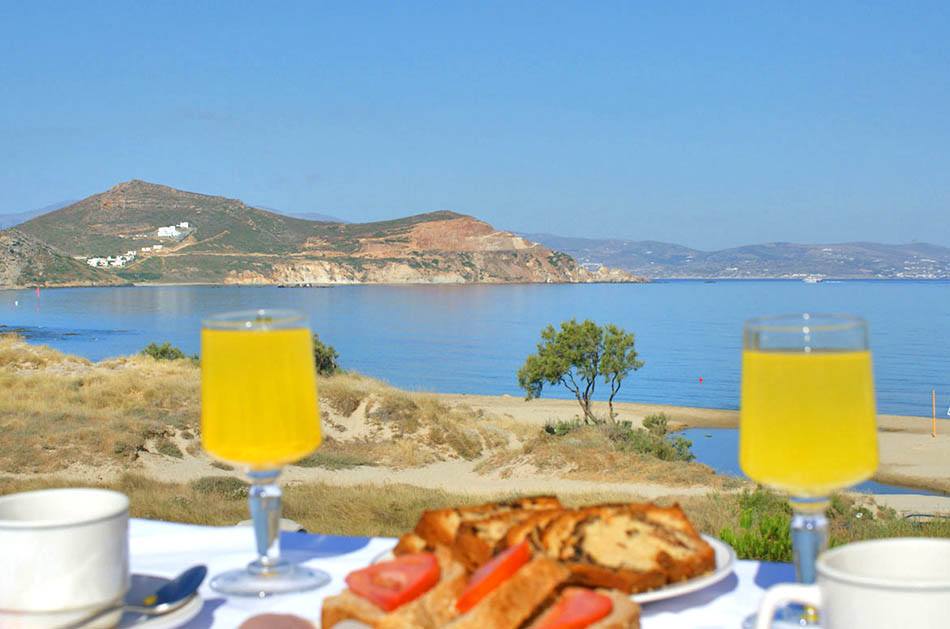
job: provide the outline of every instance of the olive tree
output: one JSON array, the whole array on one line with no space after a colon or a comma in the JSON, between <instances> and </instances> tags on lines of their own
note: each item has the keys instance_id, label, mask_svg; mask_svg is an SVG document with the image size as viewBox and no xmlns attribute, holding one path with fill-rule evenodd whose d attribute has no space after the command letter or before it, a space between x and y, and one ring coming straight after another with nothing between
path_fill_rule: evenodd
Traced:
<instances>
[{"instance_id":1,"label":"olive tree","mask_svg":"<svg viewBox=\"0 0 950 629\"><path fill-rule=\"evenodd\" d=\"M602 377L605 383L610 389L608 401L610 419L615 420L613 402L625 378L632 372L642 367L644 363L637 359L633 334L611 324L601 327L589 319L579 323L574 319L560 323L559 329L549 324L541 333L541 340L537 346L537 352L528 356L517 375L520 387L525 390L527 400L540 397L545 385L563 386L574 394L581 407L585 423L598 423L591 407L598 378Z\"/></svg>"}]
</instances>

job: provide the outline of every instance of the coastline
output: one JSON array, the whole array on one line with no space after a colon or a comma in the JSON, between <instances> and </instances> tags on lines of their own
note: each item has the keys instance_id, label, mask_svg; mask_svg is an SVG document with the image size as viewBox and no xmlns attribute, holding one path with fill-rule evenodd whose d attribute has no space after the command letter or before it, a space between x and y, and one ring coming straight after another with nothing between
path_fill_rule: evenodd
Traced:
<instances>
[{"instance_id":1,"label":"coastline","mask_svg":"<svg viewBox=\"0 0 950 629\"><path fill-rule=\"evenodd\" d=\"M628 448L599 428L579 427L567 437L554 437L541 429L548 423L572 421L580 410L575 400L545 398L529 401L514 396L432 393L402 390L370 377L347 371L319 380L324 447L285 474L289 484L326 483L331 486L404 484L424 490L477 495L525 492L584 494L607 492L645 499L730 495L755 486L737 472L732 452L736 443L711 441L703 456L725 471L717 473L707 464L660 456L657 449ZM95 362L5 334L0 340L10 395L2 397L6 423L3 474L19 479L113 482L130 473L168 484L197 483L214 476L244 477L234 466L220 466L203 451L199 442L200 372L191 360L156 360L138 353ZM950 429L943 421L936 437L931 437L929 419L881 414L879 421L880 465L874 481L946 493L950 487ZM638 427L650 414L665 413L672 429L736 429L740 417L738 411L669 405L620 402L615 405L620 419ZM950 495L874 493L847 492L854 497L912 513L950 513ZM606 403L595 402L595 413L606 416Z\"/></svg>"},{"instance_id":2,"label":"coastline","mask_svg":"<svg viewBox=\"0 0 950 629\"><path fill-rule=\"evenodd\" d=\"M878 418L878 433L880 461L878 471L871 479L881 483L950 494L950 467L946 463L950 458L950 424L942 428L938 422L937 437L931 437L931 419L927 418L881 414ZM528 401L512 396L499 396L464 394L434 394L450 404L462 404L540 427L554 418L569 418L578 414L578 406L574 400L544 398ZM677 431L689 428L716 428L737 429L739 425L739 411L668 405L621 402L614 404L620 418L639 424L649 414L664 413L670 418L671 429ZM606 403L597 402L594 409L606 415Z\"/></svg>"},{"instance_id":3,"label":"coastline","mask_svg":"<svg viewBox=\"0 0 950 629\"><path fill-rule=\"evenodd\" d=\"M51 285L39 285L35 284L18 286L8 285L0 286L0 291L31 290L38 288L45 290L64 288L114 288L137 287L187 287L200 286L215 287L234 286L257 287L308 288L328 288L342 286L385 286L389 287L412 286L492 286L515 285L563 285L658 284L674 282L801 282L801 278L774 277L770 276L756 277L698 277L641 277L635 280L603 280L568 282L564 281L552 282L398 282L354 282L310 283L310 286L279 283L201 282L129 282L113 284L66 283ZM918 278L842 277L826 277L823 282L878 282L907 283L929 282L940 283L950 282L950 277L933 278L923 277Z\"/></svg>"}]
</instances>

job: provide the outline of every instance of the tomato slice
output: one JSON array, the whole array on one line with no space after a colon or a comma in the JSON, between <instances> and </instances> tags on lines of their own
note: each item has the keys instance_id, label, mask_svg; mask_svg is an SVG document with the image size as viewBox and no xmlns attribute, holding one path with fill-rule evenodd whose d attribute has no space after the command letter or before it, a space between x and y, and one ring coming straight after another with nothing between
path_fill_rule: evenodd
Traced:
<instances>
[{"instance_id":1,"label":"tomato slice","mask_svg":"<svg viewBox=\"0 0 950 629\"><path fill-rule=\"evenodd\" d=\"M602 619L610 614L613 608L613 603L609 597L584 588L567 588L554 606L539 619L536 629L582 629Z\"/></svg>"},{"instance_id":2,"label":"tomato slice","mask_svg":"<svg viewBox=\"0 0 950 629\"><path fill-rule=\"evenodd\" d=\"M350 573L345 580L350 590L373 603L385 611L389 612L419 597L433 587L440 579L440 568L435 556L431 553L420 553L416 554L403 555L391 561L382 562Z\"/></svg>"},{"instance_id":3,"label":"tomato slice","mask_svg":"<svg viewBox=\"0 0 950 629\"><path fill-rule=\"evenodd\" d=\"M474 572L463 592L456 603L456 607L462 614L473 607L487 595L506 580L531 559L531 552L527 539L499 554Z\"/></svg>"}]
</instances>

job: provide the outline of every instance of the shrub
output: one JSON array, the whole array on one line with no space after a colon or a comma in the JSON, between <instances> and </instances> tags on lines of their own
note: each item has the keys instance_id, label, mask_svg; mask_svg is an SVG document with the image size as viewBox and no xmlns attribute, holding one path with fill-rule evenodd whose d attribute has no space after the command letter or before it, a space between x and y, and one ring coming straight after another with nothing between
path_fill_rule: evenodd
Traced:
<instances>
[{"instance_id":1,"label":"shrub","mask_svg":"<svg viewBox=\"0 0 950 629\"><path fill-rule=\"evenodd\" d=\"M324 451L318 451L297 462L295 465L308 468L317 467L332 470L348 469L361 466L373 466L374 462L365 457L355 454Z\"/></svg>"},{"instance_id":2,"label":"shrub","mask_svg":"<svg viewBox=\"0 0 950 629\"><path fill-rule=\"evenodd\" d=\"M196 493L211 494L225 498L234 499L246 498L249 493L249 484L238 478L226 476L210 476L197 479L191 482L191 487Z\"/></svg>"},{"instance_id":3,"label":"shrub","mask_svg":"<svg viewBox=\"0 0 950 629\"><path fill-rule=\"evenodd\" d=\"M652 430L641 428L634 428L629 420L603 425L609 440L613 443L615 448L622 451L630 451L652 456L667 461L691 461L695 458L690 450L692 442L681 436L667 437L664 427L660 433L661 428L659 422L651 422Z\"/></svg>"},{"instance_id":4,"label":"shrub","mask_svg":"<svg viewBox=\"0 0 950 629\"><path fill-rule=\"evenodd\" d=\"M337 352L331 345L323 343L317 334L313 334L314 357L317 373L326 376L332 375L340 370L339 360L339 356Z\"/></svg>"},{"instance_id":5,"label":"shrub","mask_svg":"<svg viewBox=\"0 0 950 629\"><path fill-rule=\"evenodd\" d=\"M562 420L554 420L556 421L546 423L543 429L545 433L555 436L564 436L577 429L583 425L579 419L575 418L575 419L566 421Z\"/></svg>"},{"instance_id":6,"label":"shrub","mask_svg":"<svg viewBox=\"0 0 950 629\"><path fill-rule=\"evenodd\" d=\"M209 464L213 467L225 471L232 471L236 468L228 464L220 461L213 461Z\"/></svg>"},{"instance_id":7,"label":"shrub","mask_svg":"<svg viewBox=\"0 0 950 629\"><path fill-rule=\"evenodd\" d=\"M367 396L367 392L357 388L329 381L328 383L322 384L319 390L321 399L325 400L331 408L344 417L350 417L357 409L362 402Z\"/></svg>"},{"instance_id":8,"label":"shrub","mask_svg":"<svg viewBox=\"0 0 950 629\"><path fill-rule=\"evenodd\" d=\"M408 395L396 393L387 393L379 398L377 403L367 414L371 419L384 423L395 424L402 433L413 433L420 427L420 406Z\"/></svg>"},{"instance_id":9,"label":"shrub","mask_svg":"<svg viewBox=\"0 0 950 629\"><path fill-rule=\"evenodd\" d=\"M156 447L157 452L163 455L181 459L184 456L180 448L173 442L166 438L162 438L157 442Z\"/></svg>"},{"instance_id":10,"label":"shrub","mask_svg":"<svg viewBox=\"0 0 950 629\"><path fill-rule=\"evenodd\" d=\"M482 454L482 441L478 430L464 428L458 424L448 421L434 422L429 428L428 435L428 440L431 445L445 445L462 458L466 460L473 460Z\"/></svg>"},{"instance_id":11,"label":"shrub","mask_svg":"<svg viewBox=\"0 0 950 629\"><path fill-rule=\"evenodd\" d=\"M652 434L660 437L664 436L669 432L668 425L668 417L663 413L650 415L643 420L642 425L646 430Z\"/></svg>"},{"instance_id":12,"label":"shrub","mask_svg":"<svg viewBox=\"0 0 950 629\"><path fill-rule=\"evenodd\" d=\"M190 359L194 361L198 360L198 355L187 356L183 351L167 342L160 345L154 342L152 342L141 351L141 354L148 356L156 360L173 360Z\"/></svg>"},{"instance_id":13,"label":"shrub","mask_svg":"<svg viewBox=\"0 0 950 629\"><path fill-rule=\"evenodd\" d=\"M630 421L596 424L593 428L605 436L614 450L648 455L666 461L692 461L695 457L690 450L692 442L681 436L667 436L667 417L661 414L651 416L644 420L644 424L648 429L634 427ZM584 424L579 418L568 421L561 421L548 422L543 429L545 434L557 437L562 437L583 428Z\"/></svg>"},{"instance_id":14,"label":"shrub","mask_svg":"<svg viewBox=\"0 0 950 629\"><path fill-rule=\"evenodd\" d=\"M753 559L770 561L789 562L792 558L792 546L789 531L791 516L791 508L784 498L766 490L757 489L753 491L744 491L738 498L739 516L736 528L726 527L721 530L719 536L722 540L733 547L740 559Z\"/></svg>"}]
</instances>

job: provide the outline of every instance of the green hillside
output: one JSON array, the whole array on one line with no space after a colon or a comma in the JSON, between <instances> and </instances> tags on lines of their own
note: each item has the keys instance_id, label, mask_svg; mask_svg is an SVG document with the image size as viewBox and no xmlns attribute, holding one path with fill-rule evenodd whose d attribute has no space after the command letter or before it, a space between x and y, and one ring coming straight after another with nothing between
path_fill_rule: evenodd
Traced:
<instances>
[{"instance_id":1,"label":"green hillside","mask_svg":"<svg viewBox=\"0 0 950 629\"><path fill-rule=\"evenodd\" d=\"M280 215L250 207L237 200L177 190L169 187L133 180L56 211L38 217L20 225L21 230L52 246L74 255L93 256L117 254L162 242L155 235L159 227L173 225L185 221L195 226L193 251L283 253L297 250L311 234L314 222Z\"/></svg>"},{"instance_id":2,"label":"green hillside","mask_svg":"<svg viewBox=\"0 0 950 629\"><path fill-rule=\"evenodd\" d=\"M351 253L358 248L358 239L362 237L398 237L399 233L418 223L460 216L450 212L436 212L399 219L360 224L314 221L286 216L252 207L233 199L178 190L167 186L132 180L53 212L34 218L19 226L22 231L58 249L77 256L106 256L161 243L170 244L154 236L159 227L174 225L184 221L195 227L194 232L183 244L188 253L278 254L299 252L310 239L330 252Z\"/></svg>"},{"instance_id":3,"label":"green hillside","mask_svg":"<svg viewBox=\"0 0 950 629\"><path fill-rule=\"evenodd\" d=\"M107 285L122 284L123 280L106 270L91 267L80 260L76 260L59 252L16 229L0 230L0 286L7 287L85 285Z\"/></svg>"},{"instance_id":4,"label":"green hillside","mask_svg":"<svg viewBox=\"0 0 950 629\"><path fill-rule=\"evenodd\" d=\"M171 282L271 284L533 282L633 281L627 274L591 274L568 257L471 217L445 211L433 212L392 220L359 224L295 218L253 207L234 199L179 190L167 186L132 180L57 210L36 217L19 226L23 233L75 259L74 276L87 277L91 268L84 264L84 258L116 256L135 251L135 256L109 276L131 282Z\"/></svg>"}]
</instances>

